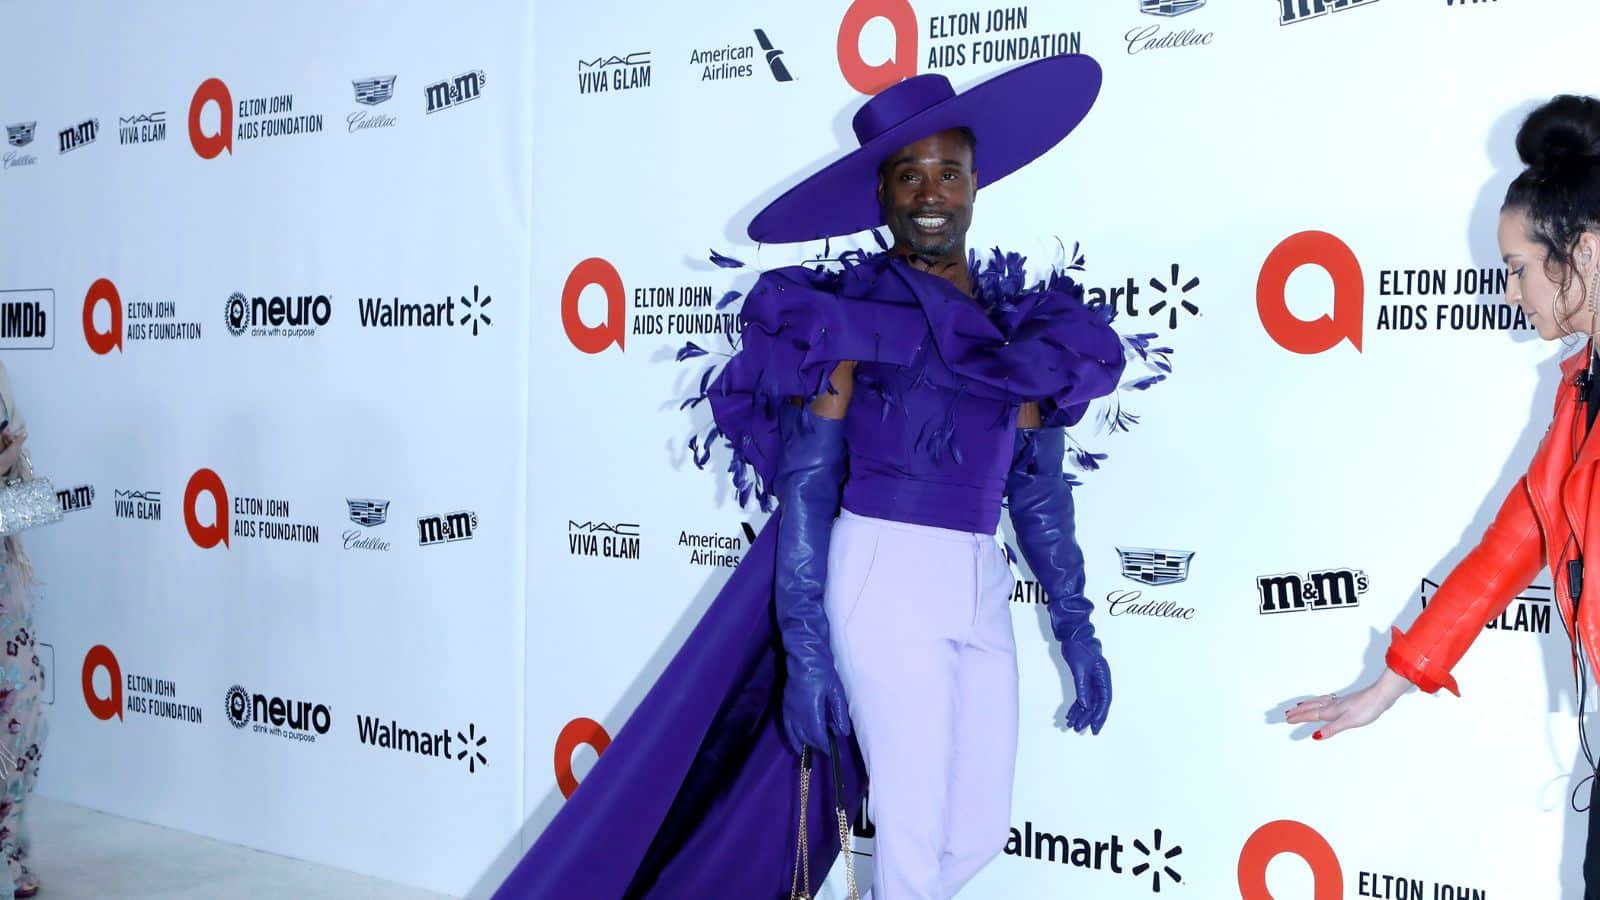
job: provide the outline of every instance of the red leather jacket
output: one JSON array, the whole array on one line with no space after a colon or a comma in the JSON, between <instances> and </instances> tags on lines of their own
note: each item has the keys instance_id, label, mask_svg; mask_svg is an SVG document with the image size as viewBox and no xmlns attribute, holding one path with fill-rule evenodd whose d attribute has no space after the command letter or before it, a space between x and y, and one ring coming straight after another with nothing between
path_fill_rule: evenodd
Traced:
<instances>
[{"instance_id":1,"label":"red leather jacket","mask_svg":"<svg viewBox=\"0 0 1600 900\"><path fill-rule=\"evenodd\" d=\"M1430 693L1443 687L1460 696L1450 671L1490 620L1500 615L1545 566L1555 573L1555 603L1570 637L1575 629L1591 670L1598 672L1596 651L1600 646L1600 494L1595 491L1596 466L1600 463L1600 441L1584 441L1587 426L1574 382L1588 357L1587 351L1564 362L1552 421L1525 475L1512 489L1478 545L1452 571L1408 632L1395 629L1387 656L1388 667ZM1577 557L1580 546L1585 563L1578 622L1574 625L1566 562ZM1589 536L1585 526L1591 519L1598 523L1594 534Z\"/></svg>"}]
</instances>

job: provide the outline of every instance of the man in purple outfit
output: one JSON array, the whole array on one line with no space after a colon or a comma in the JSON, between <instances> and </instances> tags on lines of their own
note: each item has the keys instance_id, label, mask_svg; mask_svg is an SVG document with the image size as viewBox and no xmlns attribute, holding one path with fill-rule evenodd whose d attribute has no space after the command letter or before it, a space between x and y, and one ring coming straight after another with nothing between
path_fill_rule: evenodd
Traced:
<instances>
[{"instance_id":1,"label":"man in purple outfit","mask_svg":"<svg viewBox=\"0 0 1600 900\"><path fill-rule=\"evenodd\" d=\"M879 900L950 898L1004 847L1008 834L1018 715L1017 673L1009 603L1013 582L1004 551L994 538L1005 499L1024 556L1049 597L1048 613L1076 687L1068 727L1099 733L1111 700L1110 674L1091 622L1068 482L1063 476L1064 428L1082 418L1088 402L1115 389L1124 367L1123 347L1106 310L1086 306L1080 288L1059 272L1028 287L1021 257L997 253L982 265L964 247L977 191L1045 153L1083 120L1099 90L1100 68L1075 54L1026 63L958 95L939 74L910 78L870 99L854 118L859 148L791 189L754 217L748 232L757 241L806 241L887 226L896 240L883 254L846 254L839 267L785 267L762 274L744 302L740 346L705 394L717 423L704 441L728 446L736 485L778 510L685 645L595 768L501 890L503 897L769 897L790 887L795 856L796 753L837 751L841 783L819 770L808 814L814 892L838 846L831 828L835 796L853 817L868 779L877 829L872 896Z\"/></svg>"}]
</instances>

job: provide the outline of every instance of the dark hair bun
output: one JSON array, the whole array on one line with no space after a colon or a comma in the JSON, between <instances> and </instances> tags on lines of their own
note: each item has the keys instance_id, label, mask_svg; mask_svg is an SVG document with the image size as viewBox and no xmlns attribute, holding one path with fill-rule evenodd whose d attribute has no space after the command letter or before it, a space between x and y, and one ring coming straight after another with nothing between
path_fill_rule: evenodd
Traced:
<instances>
[{"instance_id":1,"label":"dark hair bun","mask_svg":"<svg viewBox=\"0 0 1600 900\"><path fill-rule=\"evenodd\" d=\"M1559 168L1563 162L1600 157L1600 102L1590 96L1560 95L1534 110L1523 123L1516 138L1517 151L1524 164L1533 169Z\"/></svg>"}]
</instances>

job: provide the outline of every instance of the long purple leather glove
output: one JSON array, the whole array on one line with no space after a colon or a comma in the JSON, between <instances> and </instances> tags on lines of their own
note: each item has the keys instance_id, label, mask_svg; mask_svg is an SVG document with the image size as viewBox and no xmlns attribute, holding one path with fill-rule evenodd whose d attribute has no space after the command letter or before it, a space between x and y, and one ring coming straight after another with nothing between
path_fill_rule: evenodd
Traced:
<instances>
[{"instance_id":1,"label":"long purple leather glove","mask_svg":"<svg viewBox=\"0 0 1600 900\"><path fill-rule=\"evenodd\" d=\"M844 421L819 417L806 408L785 404L779 418L784 447L775 481L779 519L776 552L775 605L788 665L782 705L785 735L797 754L806 745L822 756L828 754L830 724L836 734L849 735L850 725L847 700L831 654L829 627L823 604L830 532L839 507L846 466Z\"/></svg>"},{"instance_id":2,"label":"long purple leather glove","mask_svg":"<svg viewBox=\"0 0 1600 900\"><path fill-rule=\"evenodd\" d=\"M1073 677L1077 697L1067 716L1067 726L1080 733L1087 728L1097 735L1107 720L1112 694L1110 671L1089 616L1094 608L1085 596L1084 557L1075 537L1074 506L1070 488L1063 475L1065 438L1063 428L1018 429L1012 467L1007 480L1010 514L1022 554L1046 593L1051 626Z\"/></svg>"}]
</instances>

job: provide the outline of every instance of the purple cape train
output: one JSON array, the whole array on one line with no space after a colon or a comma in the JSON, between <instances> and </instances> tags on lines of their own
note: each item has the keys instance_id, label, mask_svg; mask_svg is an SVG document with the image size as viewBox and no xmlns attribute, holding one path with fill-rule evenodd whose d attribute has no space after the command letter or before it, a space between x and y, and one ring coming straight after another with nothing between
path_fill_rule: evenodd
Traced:
<instances>
[{"instance_id":1,"label":"purple cape train","mask_svg":"<svg viewBox=\"0 0 1600 900\"><path fill-rule=\"evenodd\" d=\"M798 811L798 760L783 741L777 716L782 658L772 601L777 518L771 519L682 648L555 819L495 895L506 900L614 900L625 897L775 897L789 889ZM813 880L820 883L839 849L831 812L832 778L825 764L814 770L810 813ZM859 807L863 773L854 740L845 745L845 783L853 817Z\"/></svg>"}]
</instances>

